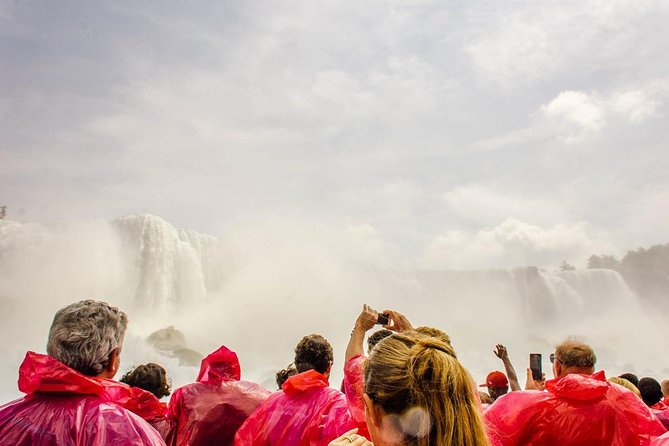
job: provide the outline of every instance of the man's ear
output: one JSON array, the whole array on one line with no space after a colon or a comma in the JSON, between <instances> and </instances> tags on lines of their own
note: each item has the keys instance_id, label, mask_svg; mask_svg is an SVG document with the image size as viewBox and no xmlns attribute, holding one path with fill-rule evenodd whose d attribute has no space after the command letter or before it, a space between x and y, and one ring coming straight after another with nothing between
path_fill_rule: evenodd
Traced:
<instances>
[{"instance_id":1,"label":"man's ear","mask_svg":"<svg viewBox=\"0 0 669 446\"><path fill-rule=\"evenodd\" d=\"M111 379L115 376L118 371L120 367L120 348L116 348L111 351L108 363L108 365L102 374L106 378Z\"/></svg>"},{"instance_id":2,"label":"man's ear","mask_svg":"<svg viewBox=\"0 0 669 446\"><path fill-rule=\"evenodd\" d=\"M329 379L331 373L332 365L331 363L323 375L327 378L325 379Z\"/></svg>"},{"instance_id":3,"label":"man's ear","mask_svg":"<svg viewBox=\"0 0 669 446\"><path fill-rule=\"evenodd\" d=\"M563 364L559 361L556 360L554 364L555 368L555 378L560 378L562 377L563 369Z\"/></svg>"}]
</instances>

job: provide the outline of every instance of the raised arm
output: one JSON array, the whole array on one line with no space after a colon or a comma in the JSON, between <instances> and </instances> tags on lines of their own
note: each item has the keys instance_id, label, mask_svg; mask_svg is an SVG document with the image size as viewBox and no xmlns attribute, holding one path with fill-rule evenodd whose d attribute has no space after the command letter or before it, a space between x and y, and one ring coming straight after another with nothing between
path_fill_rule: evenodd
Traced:
<instances>
[{"instance_id":1,"label":"raised arm","mask_svg":"<svg viewBox=\"0 0 669 446\"><path fill-rule=\"evenodd\" d=\"M374 327L378 319L378 312L365 304L356 321L347 346L345 356L345 363L358 354L364 354L364 349L363 345L366 332Z\"/></svg>"},{"instance_id":2,"label":"raised arm","mask_svg":"<svg viewBox=\"0 0 669 446\"><path fill-rule=\"evenodd\" d=\"M507 350L505 346L501 344L497 344L494 353L498 358L502 360L505 370L506 374L508 378L511 391L517 391L521 390L515 370L509 358Z\"/></svg>"}]
</instances>

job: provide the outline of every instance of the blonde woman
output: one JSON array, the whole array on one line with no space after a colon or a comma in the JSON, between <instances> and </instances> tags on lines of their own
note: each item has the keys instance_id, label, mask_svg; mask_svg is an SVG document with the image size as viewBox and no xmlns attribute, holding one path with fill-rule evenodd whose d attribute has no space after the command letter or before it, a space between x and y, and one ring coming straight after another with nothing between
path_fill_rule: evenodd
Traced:
<instances>
[{"instance_id":1,"label":"blonde woman","mask_svg":"<svg viewBox=\"0 0 669 446\"><path fill-rule=\"evenodd\" d=\"M471 376L457 359L451 346L438 339L412 331L392 335L382 341L373 349L365 369L365 391L366 421L375 446L490 446L478 407ZM348 433L332 442L330 446L350 444L367 444L358 435Z\"/></svg>"}]
</instances>

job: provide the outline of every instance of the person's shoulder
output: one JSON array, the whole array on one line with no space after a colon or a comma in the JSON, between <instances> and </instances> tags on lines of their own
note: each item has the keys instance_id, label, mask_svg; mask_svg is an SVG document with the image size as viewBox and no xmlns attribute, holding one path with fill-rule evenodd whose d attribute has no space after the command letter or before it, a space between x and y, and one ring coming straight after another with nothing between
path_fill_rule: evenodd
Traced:
<instances>
[{"instance_id":1,"label":"person's shoulder","mask_svg":"<svg viewBox=\"0 0 669 446\"><path fill-rule=\"evenodd\" d=\"M322 396L320 399L323 405L326 405L330 407L335 410L338 408L348 408L348 402L345 395L340 391L331 387L323 388Z\"/></svg>"},{"instance_id":2,"label":"person's shoulder","mask_svg":"<svg viewBox=\"0 0 669 446\"><path fill-rule=\"evenodd\" d=\"M611 385L605 395L606 399L613 408L619 412L623 412L634 418L653 418L653 412L645 403L630 390L618 385Z\"/></svg>"},{"instance_id":3,"label":"person's shoulder","mask_svg":"<svg viewBox=\"0 0 669 446\"><path fill-rule=\"evenodd\" d=\"M345 365L352 365L361 364L365 362L368 358L367 356L361 353L359 353L349 358Z\"/></svg>"},{"instance_id":4,"label":"person's shoulder","mask_svg":"<svg viewBox=\"0 0 669 446\"><path fill-rule=\"evenodd\" d=\"M484 416L487 418L493 418L501 415L505 416L513 412L517 416L524 414L528 414L539 411L544 407L549 405L556 400L555 396L549 392L533 390L527 390L525 391L518 391L510 392L500 397L485 411Z\"/></svg>"},{"instance_id":5,"label":"person's shoulder","mask_svg":"<svg viewBox=\"0 0 669 446\"><path fill-rule=\"evenodd\" d=\"M164 441L153 427L146 421L137 415L115 403L94 398L84 398L79 402L84 416L81 428L90 444L105 444L106 442L122 444L155 445L164 445Z\"/></svg>"},{"instance_id":6,"label":"person's shoulder","mask_svg":"<svg viewBox=\"0 0 669 446\"><path fill-rule=\"evenodd\" d=\"M272 393L261 385L257 383L249 381L243 380L237 381L230 381L230 383L242 389L246 392L257 393L263 393L268 396Z\"/></svg>"},{"instance_id":7,"label":"person's shoulder","mask_svg":"<svg viewBox=\"0 0 669 446\"><path fill-rule=\"evenodd\" d=\"M522 390L518 391L508 392L507 394L503 395L496 400L491 407L500 401L512 402L516 404L529 404L529 405L557 398L552 392L536 390Z\"/></svg>"},{"instance_id":8,"label":"person's shoulder","mask_svg":"<svg viewBox=\"0 0 669 446\"><path fill-rule=\"evenodd\" d=\"M338 399L345 399L346 398L344 393L343 393L339 390L329 386L323 388L323 392L331 399L335 400Z\"/></svg>"},{"instance_id":9,"label":"person's shoulder","mask_svg":"<svg viewBox=\"0 0 669 446\"><path fill-rule=\"evenodd\" d=\"M265 400L270 396L271 392L263 387L262 385L252 382L243 380L237 381L225 381L217 390L223 397L243 401L254 402L257 404Z\"/></svg>"},{"instance_id":10,"label":"person's shoulder","mask_svg":"<svg viewBox=\"0 0 669 446\"><path fill-rule=\"evenodd\" d=\"M279 391L271 392L260 404L259 408L265 408L278 406L284 404L289 404L287 396L282 390L277 390Z\"/></svg>"},{"instance_id":11,"label":"person's shoulder","mask_svg":"<svg viewBox=\"0 0 669 446\"><path fill-rule=\"evenodd\" d=\"M10 401L0 406L0 416L8 416L12 412L23 407L26 403L26 397L22 397L17 399Z\"/></svg>"}]
</instances>

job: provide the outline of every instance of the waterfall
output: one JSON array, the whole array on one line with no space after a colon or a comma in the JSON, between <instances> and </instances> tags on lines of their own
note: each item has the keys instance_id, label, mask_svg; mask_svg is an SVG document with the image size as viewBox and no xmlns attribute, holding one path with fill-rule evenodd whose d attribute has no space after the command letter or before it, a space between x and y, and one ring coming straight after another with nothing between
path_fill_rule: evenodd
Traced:
<instances>
[{"instance_id":1,"label":"waterfall","mask_svg":"<svg viewBox=\"0 0 669 446\"><path fill-rule=\"evenodd\" d=\"M177 229L161 218L147 214L139 216L131 216L118 219L112 222L122 240L131 268L129 272L134 289L134 300L137 305L163 308L176 309L186 304L195 305L206 301L207 296L221 291L226 273L225 253L218 238L189 230Z\"/></svg>"},{"instance_id":2,"label":"waterfall","mask_svg":"<svg viewBox=\"0 0 669 446\"><path fill-rule=\"evenodd\" d=\"M572 334L592 343L600 359L599 367L618 373L625 371L657 371L666 366L657 363L657 353L663 338L661 312L646 310L620 274L611 270L552 271L532 266L508 269L469 271L390 269L352 262L340 243L316 236L301 238L298 230L292 233L271 226L261 233L247 230L221 238L175 227L157 216L141 215L108 220L82 221L45 225L0 220L0 304L3 308L0 336L11 341L0 345L0 353L6 359L0 366L0 397L15 396L16 368L26 350L44 351L45 338L54 313L65 305L86 298L104 299L128 312L131 321L124 345L123 361L126 366L151 361L165 364L176 386L190 381L196 372L150 347L144 340L151 332L172 325L184 333L188 347L204 354L225 343L239 352L246 377L271 383L275 372L290 362L295 343L305 334L319 331L333 343L336 361L341 361L350 330L363 302L379 309L396 309L406 314L414 324L436 326L450 333L460 358L478 380L501 365L491 352L496 343L505 343L521 376L530 352L544 352L544 371L551 371L546 358L557 342ZM342 376L339 362L333 370L333 383Z\"/></svg>"},{"instance_id":3,"label":"waterfall","mask_svg":"<svg viewBox=\"0 0 669 446\"><path fill-rule=\"evenodd\" d=\"M427 270L398 271L394 270L376 270L370 274L379 283L385 295L393 295L401 301L426 302L431 311L465 314L467 310L472 313L486 313L494 309L496 314L514 315L514 319L521 318L533 325L551 324L558 326L565 322L571 323L588 317L589 313L607 307L623 306L629 308L637 305L637 297L629 288L620 274L614 270L596 269L573 271L548 271L533 266L503 270L473 271Z\"/></svg>"}]
</instances>

